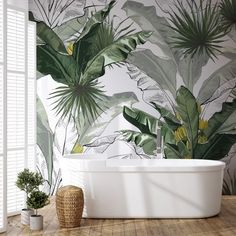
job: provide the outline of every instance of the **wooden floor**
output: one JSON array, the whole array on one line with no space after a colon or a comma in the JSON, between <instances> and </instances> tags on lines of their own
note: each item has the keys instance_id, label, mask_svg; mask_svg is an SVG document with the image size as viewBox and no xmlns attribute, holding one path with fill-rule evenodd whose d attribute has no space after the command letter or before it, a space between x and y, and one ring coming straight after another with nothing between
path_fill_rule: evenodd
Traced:
<instances>
[{"instance_id":1,"label":"wooden floor","mask_svg":"<svg viewBox=\"0 0 236 236\"><path fill-rule=\"evenodd\" d=\"M178 219L177 220L159 219L125 219L127 220L119 219L82 219L81 226L82 227L70 229L60 229L57 219L54 200L52 200L50 205L42 209L40 213L44 215L44 229L42 232L32 231L27 227L23 227L19 222L20 218L19 216L9 218L9 224L7 233L0 234L1 236L10 235L8 236L27 235L45 235L74 236L78 235L83 236L104 236L108 235L121 236L170 236L168 235L181 236L189 235L198 236L215 236L219 235L226 236L236 236L236 196L223 196L221 213L216 217L205 219L187 219L182 220Z\"/></svg>"}]
</instances>

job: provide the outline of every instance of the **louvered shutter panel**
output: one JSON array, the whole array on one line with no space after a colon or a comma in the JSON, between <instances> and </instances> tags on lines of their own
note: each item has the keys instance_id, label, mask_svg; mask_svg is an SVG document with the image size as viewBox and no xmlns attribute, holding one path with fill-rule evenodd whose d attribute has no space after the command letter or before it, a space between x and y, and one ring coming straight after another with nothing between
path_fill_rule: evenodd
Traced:
<instances>
[{"instance_id":1,"label":"louvered shutter panel","mask_svg":"<svg viewBox=\"0 0 236 236\"><path fill-rule=\"evenodd\" d=\"M28 114L28 124L27 128L28 138L27 137L28 142L28 146L27 150L28 152L27 167L31 170L35 170L36 154L36 27L35 23L31 22L28 25L28 90L27 92L28 96L27 100Z\"/></svg>"},{"instance_id":2,"label":"louvered shutter panel","mask_svg":"<svg viewBox=\"0 0 236 236\"><path fill-rule=\"evenodd\" d=\"M23 170L25 166L26 148L26 139L25 134L26 124L26 115L25 113L26 109L25 105L26 83L26 52L25 48L26 42L26 32L25 28L26 24L26 15L24 12L9 8L7 10L7 207L8 215L16 214L18 212L24 207L24 193L15 186L15 182L17 177L17 173Z\"/></svg>"},{"instance_id":3,"label":"louvered shutter panel","mask_svg":"<svg viewBox=\"0 0 236 236\"><path fill-rule=\"evenodd\" d=\"M36 125L36 41L36 30L35 23L28 23L27 17L28 15L28 0L0 0L0 232L6 231L7 215L18 214L24 205L25 199L24 193L18 190L15 184L18 172L22 171L26 167L35 170Z\"/></svg>"},{"instance_id":4,"label":"louvered shutter panel","mask_svg":"<svg viewBox=\"0 0 236 236\"><path fill-rule=\"evenodd\" d=\"M4 11L5 7L4 2L3 0L0 0L0 233L4 231L6 228L6 203L5 205L6 197L5 199L6 193L6 179L4 178L5 170L6 165L4 157L4 81L5 65L6 63L4 55L5 54L4 49L4 40L3 36L4 32Z\"/></svg>"}]
</instances>

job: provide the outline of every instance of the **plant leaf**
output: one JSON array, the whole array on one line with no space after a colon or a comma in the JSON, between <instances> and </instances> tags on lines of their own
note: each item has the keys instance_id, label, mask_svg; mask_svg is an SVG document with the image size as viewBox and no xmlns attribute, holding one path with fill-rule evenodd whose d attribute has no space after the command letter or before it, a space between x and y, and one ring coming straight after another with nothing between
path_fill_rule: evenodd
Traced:
<instances>
[{"instance_id":1,"label":"plant leaf","mask_svg":"<svg viewBox=\"0 0 236 236\"><path fill-rule=\"evenodd\" d=\"M145 49L145 50L133 52L131 56L129 56L127 61L130 63L135 65L142 71L151 78L158 83L162 90L169 90L173 96L174 97L176 93L176 77L177 69L175 64L173 60L165 59L163 59L153 54L151 50L147 49Z\"/></svg>"},{"instance_id":2,"label":"plant leaf","mask_svg":"<svg viewBox=\"0 0 236 236\"><path fill-rule=\"evenodd\" d=\"M174 114L172 114L172 112L163 107L162 107L155 103L152 103L153 107L157 110L171 129L174 130L178 128L181 124L179 120L176 118Z\"/></svg>"},{"instance_id":3,"label":"plant leaf","mask_svg":"<svg viewBox=\"0 0 236 236\"><path fill-rule=\"evenodd\" d=\"M42 21L38 21L34 19L32 12L29 12L29 19L36 22L37 36L46 44L50 45L53 49L59 52L66 53L67 53L63 42L59 36L44 22Z\"/></svg>"},{"instance_id":4,"label":"plant leaf","mask_svg":"<svg viewBox=\"0 0 236 236\"><path fill-rule=\"evenodd\" d=\"M124 105L128 106L132 106L132 104L133 104L138 101L138 100L135 94L131 92L125 92L123 93L119 93L112 96L108 96L104 97L103 103L107 104L106 105L102 112L101 110L98 115L93 120L92 118L90 123L89 124L88 119L86 119L81 115L75 120L79 135L77 142L81 145L85 145L92 142L95 138L101 137L102 134L106 128L115 117L122 113Z\"/></svg>"},{"instance_id":5,"label":"plant leaf","mask_svg":"<svg viewBox=\"0 0 236 236\"><path fill-rule=\"evenodd\" d=\"M46 162L48 175L48 180L50 184L52 184L53 164L53 133L49 125L47 114L45 109L39 97L37 97L37 144L41 150Z\"/></svg>"},{"instance_id":6,"label":"plant leaf","mask_svg":"<svg viewBox=\"0 0 236 236\"><path fill-rule=\"evenodd\" d=\"M106 18L114 5L115 1L113 0L105 7L105 8L97 12L91 17L89 19L85 25L81 34L74 44L73 55L74 59L75 58L76 62L80 69L80 73L84 73L84 69L85 69L88 62L90 60L95 56L98 54L101 49L99 48L93 47L96 42L96 37L100 28L103 24L103 22Z\"/></svg>"},{"instance_id":7,"label":"plant leaf","mask_svg":"<svg viewBox=\"0 0 236 236\"><path fill-rule=\"evenodd\" d=\"M223 103L222 108L223 109L219 112L216 112L210 119L208 122L208 127L205 131L205 134L209 140L210 139L216 134L219 133L223 133L227 131L232 131L232 129L233 129L235 133L236 123L235 119L236 111L235 113L236 107L236 99L234 99L233 102L228 103L230 102Z\"/></svg>"},{"instance_id":8,"label":"plant leaf","mask_svg":"<svg viewBox=\"0 0 236 236\"><path fill-rule=\"evenodd\" d=\"M231 148L234 143L235 145L236 139L236 135L224 134L216 134L212 139L207 142L209 143L203 144L197 144L197 145L194 151L195 155L194 156L195 159L200 159L219 160L221 159L227 155Z\"/></svg>"},{"instance_id":9,"label":"plant leaf","mask_svg":"<svg viewBox=\"0 0 236 236\"><path fill-rule=\"evenodd\" d=\"M176 144L176 140L175 139L173 130L165 123L161 124L161 135L163 138L163 143Z\"/></svg>"},{"instance_id":10,"label":"plant leaf","mask_svg":"<svg viewBox=\"0 0 236 236\"><path fill-rule=\"evenodd\" d=\"M65 154L70 154L73 147L78 137L78 131L75 124L75 120L73 120L72 117L70 121L67 119L59 119L55 127L54 136L54 144L57 148L58 152L63 156Z\"/></svg>"},{"instance_id":11,"label":"plant leaf","mask_svg":"<svg viewBox=\"0 0 236 236\"><path fill-rule=\"evenodd\" d=\"M77 39L77 36L76 36L79 32L84 26L87 20L88 16L88 12L86 9L85 12L83 16L74 18L70 20L69 20L62 24L58 26L53 29L55 33L59 36L62 41L71 41Z\"/></svg>"},{"instance_id":12,"label":"plant leaf","mask_svg":"<svg viewBox=\"0 0 236 236\"><path fill-rule=\"evenodd\" d=\"M145 43L151 34L151 32L144 32L142 31L135 34L130 35L128 36L122 37L116 41L112 44L105 48L101 51L93 58L88 62L86 67L84 71L85 71L81 79L85 81L89 80L90 81L96 79L104 74L104 68L105 66L124 61L128 56L130 52L136 49L137 45Z\"/></svg>"},{"instance_id":13,"label":"plant leaf","mask_svg":"<svg viewBox=\"0 0 236 236\"><path fill-rule=\"evenodd\" d=\"M202 67L206 65L209 59L209 57L205 54L201 54L193 57L189 56L187 56L183 58L179 61L178 67L178 71L184 82L185 86L186 87L192 92L193 92L193 88L196 83L200 77L202 72Z\"/></svg>"},{"instance_id":14,"label":"plant leaf","mask_svg":"<svg viewBox=\"0 0 236 236\"><path fill-rule=\"evenodd\" d=\"M123 131L118 131L123 135L124 141L125 139L128 143L129 142L135 143L135 145L142 148L145 154L150 155L155 155L156 150L157 146L157 140L152 135L146 134L145 134L131 130L121 130Z\"/></svg>"},{"instance_id":15,"label":"plant leaf","mask_svg":"<svg viewBox=\"0 0 236 236\"><path fill-rule=\"evenodd\" d=\"M183 121L183 125L184 125L187 131L187 134L191 149L193 150L197 144L198 140L198 131L199 119L198 106L195 98L190 91L186 88L182 86L178 89L176 99L177 104L177 108L176 108L180 116ZM192 153L192 159L193 157L193 151Z\"/></svg>"},{"instance_id":16,"label":"plant leaf","mask_svg":"<svg viewBox=\"0 0 236 236\"><path fill-rule=\"evenodd\" d=\"M198 100L200 104L204 104L208 102L213 95L216 90L224 83L233 79L236 77L236 60L234 60L227 63L227 64L215 71L208 79L204 81L199 92L197 99Z\"/></svg>"},{"instance_id":17,"label":"plant leaf","mask_svg":"<svg viewBox=\"0 0 236 236\"><path fill-rule=\"evenodd\" d=\"M137 82L137 86L142 93L142 98L144 102L150 105L153 102L162 106L163 107L170 108L168 109L173 110L174 104L173 104L171 99L167 93L163 90L162 90L157 82L147 75L134 65L129 64L127 65L128 71L128 73L131 79Z\"/></svg>"},{"instance_id":18,"label":"plant leaf","mask_svg":"<svg viewBox=\"0 0 236 236\"><path fill-rule=\"evenodd\" d=\"M174 68L178 67L179 74L181 75L185 83L185 86L191 91L193 90L193 86L199 78L202 72L202 68L207 62L209 58L207 55L200 55L192 57L183 57L183 53L182 53L177 49L171 46L171 39L177 38L178 34L170 27L170 25L165 17L161 17L157 15L156 10L154 6L144 6L144 4L133 1L126 1L122 8L131 19L140 26L142 30L149 30L153 32L153 33L148 40L157 45L163 52L168 59L169 60L165 62L169 64L171 60L172 65L167 65L168 69L174 70ZM146 63L147 67L145 70L145 66L139 68L143 70L149 76L157 81L162 88L167 89L175 96L176 88L175 74L174 77L169 76L169 81L166 81L167 85L163 86L159 80L155 79L162 72L154 73L153 72L153 76L149 74L153 71L149 69L148 65L150 62ZM168 84L173 84L174 89L169 88ZM137 52L135 56L142 62ZM163 68L163 66L160 67Z\"/></svg>"},{"instance_id":19,"label":"plant leaf","mask_svg":"<svg viewBox=\"0 0 236 236\"><path fill-rule=\"evenodd\" d=\"M107 148L111 145L115 143L115 142L120 135L121 134L113 134L115 135L104 136L106 137L101 137L93 141L92 142L85 145L88 149L86 151L92 150L93 152L95 151L97 153L101 153L105 152Z\"/></svg>"},{"instance_id":20,"label":"plant leaf","mask_svg":"<svg viewBox=\"0 0 236 236\"><path fill-rule=\"evenodd\" d=\"M204 114L203 117L205 120L209 120L209 119L213 114L222 110L222 106L224 102L232 102L232 100L236 98L236 79L232 79L232 80L227 81L220 86L213 94L211 98L210 97L204 107L203 114Z\"/></svg>"},{"instance_id":21,"label":"plant leaf","mask_svg":"<svg viewBox=\"0 0 236 236\"><path fill-rule=\"evenodd\" d=\"M76 64L72 56L60 54L48 45L40 45L38 46L37 47L37 70L44 75L46 75L50 74L55 81L68 85L69 84L74 80L76 79L76 75L77 71Z\"/></svg>"},{"instance_id":22,"label":"plant leaf","mask_svg":"<svg viewBox=\"0 0 236 236\"><path fill-rule=\"evenodd\" d=\"M150 36L149 40L153 43L159 46L162 50L169 58L173 58L173 53L170 46L168 42L168 39L172 38L175 34L175 32L168 27L166 26L169 25L169 24L165 17L161 17L156 14L156 10L154 6L144 6L144 4L133 1L126 1L122 8L122 9L126 11L127 16L140 26L142 30L146 30L151 31L154 33Z\"/></svg>"},{"instance_id":23,"label":"plant leaf","mask_svg":"<svg viewBox=\"0 0 236 236\"><path fill-rule=\"evenodd\" d=\"M132 108L134 109L127 108L129 107L124 106L123 111L123 115L125 119L136 127L144 134L148 134L156 138L158 136L156 136L158 124L158 120L154 117L138 109Z\"/></svg>"},{"instance_id":24,"label":"plant leaf","mask_svg":"<svg viewBox=\"0 0 236 236\"><path fill-rule=\"evenodd\" d=\"M166 143L166 147L164 148L165 158L170 159L182 159L183 157L179 151L177 146L173 144Z\"/></svg>"},{"instance_id":25,"label":"plant leaf","mask_svg":"<svg viewBox=\"0 0 236 236\"><path fill-rule=\"evenodd\" d=\"M62 24L70 20L79 16L82 16L84 13L84 6L85 0L75 0L71 1L65 0L55 1L35 0L33 1L29 1L29 7L30 11L32 11L34 15L37 20L44 21L49 27L53 28Z\"/></svg>"}]
</instances>

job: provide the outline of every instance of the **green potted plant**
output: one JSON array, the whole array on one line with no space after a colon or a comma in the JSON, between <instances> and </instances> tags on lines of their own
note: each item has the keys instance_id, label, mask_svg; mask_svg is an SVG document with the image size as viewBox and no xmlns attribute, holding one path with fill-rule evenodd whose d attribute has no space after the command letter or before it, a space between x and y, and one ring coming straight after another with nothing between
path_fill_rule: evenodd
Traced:
<instances>
[{"instance_id":1,"label":"green potted plant","mask_svg":"<svg viewBox=\"0 0 236 236\"><path fill-rule=\"evenodd\" d=\"M42 215L38 215L38 209L39 209L49 204L49 196L43 192L38 190L33 190L30 194L27 200L27 205L33 209L35 210L35 214L32 214L30 217L30 229L33 230L42 230L43 228L43 217Z\"/></svg>"},{"instance_id":2,"label":"green potted plant","mask_svg":"<svg viewBox=\"0 0 236 236\"><path fill-rule=\"evenodd\" d=\"M16 184L16 185L18 188L26 193L26 199L28 199L30 192L31 192L39 187L39 185L43 184L43 180L42 176L38 173L35 173L28 170L30 169L24 169L23 171L18 173ZM21 216L21 223L27 225L29 225L30 219L30 215L34 213L32 209L31 210L27 203L26 202L26 208L22 209Z\"/></svg>"}]
</instances>

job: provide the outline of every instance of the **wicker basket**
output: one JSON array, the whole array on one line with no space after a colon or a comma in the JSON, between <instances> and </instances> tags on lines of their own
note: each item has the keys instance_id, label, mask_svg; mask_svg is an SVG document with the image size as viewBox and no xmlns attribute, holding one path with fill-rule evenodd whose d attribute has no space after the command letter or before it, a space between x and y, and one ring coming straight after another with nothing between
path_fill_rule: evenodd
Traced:
<instances>
[{"instance_id":1,"label":"wicker basket","mask_svg":"<svg viewBox=\"0 0 236 236\"><path fill-rule=\"evenodd\" d=\"M83 211L84 203L84 198L82 189L75 186L69 185L59 188L59 189L56 194L56 209L60 227L68 228L73 227L79 227L80 225L81 220Z\"/></svg>"}]
</instances>

